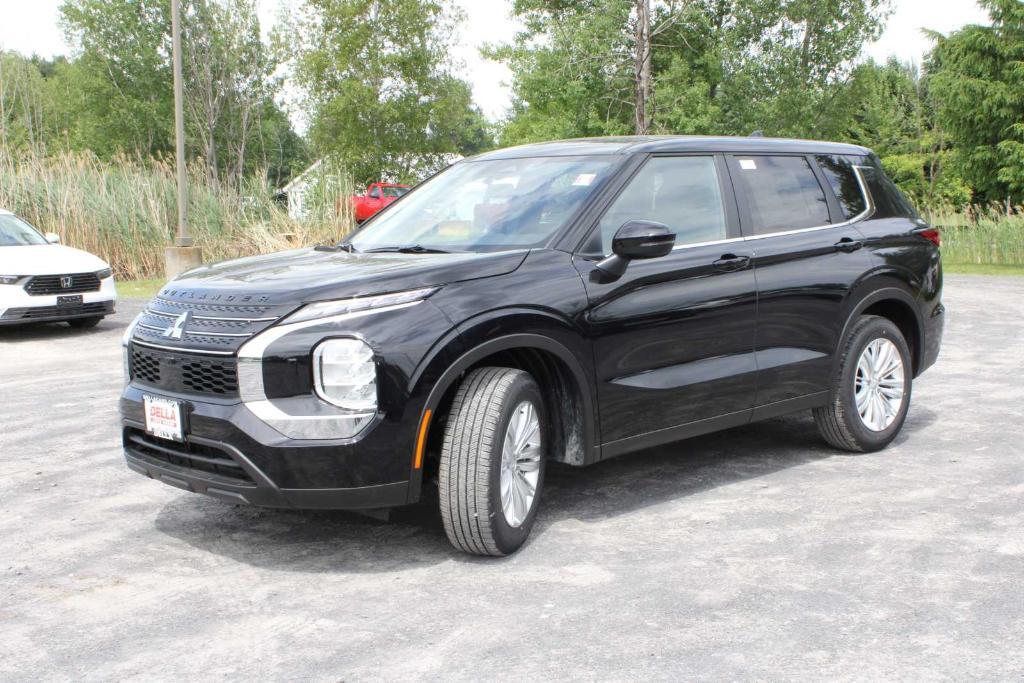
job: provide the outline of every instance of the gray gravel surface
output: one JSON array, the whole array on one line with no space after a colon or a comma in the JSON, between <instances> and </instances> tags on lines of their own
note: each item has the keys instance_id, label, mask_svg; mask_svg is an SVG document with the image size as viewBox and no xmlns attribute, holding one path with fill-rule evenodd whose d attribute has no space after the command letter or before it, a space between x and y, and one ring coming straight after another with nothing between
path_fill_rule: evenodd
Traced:
<instances>
[{"instance_id":1,"label":"gray gravel surface","mask_svg":"<svg viewBox=\"0 0 1024 683\"><path fill-rule=\"evenodd\" d=\"M347 513L301 513L234 506L155 483L126 469L120 452L116 408L122 378L118 338L140 302L122 302L119 313L88 333L54 324L0 334L0 680L285 679L289 680L508 679L1017 679L1024 677L1024 278L947 277L948 329L940 363L918 381L908 422L897 443L882 453L853 456L832 451L821 442L807 413L672 445L580 470L552 468L533 540L513 558L484 560L463 556L448 546L436 509L405 509L389 524Z\"/></svg>"}]
</instances>

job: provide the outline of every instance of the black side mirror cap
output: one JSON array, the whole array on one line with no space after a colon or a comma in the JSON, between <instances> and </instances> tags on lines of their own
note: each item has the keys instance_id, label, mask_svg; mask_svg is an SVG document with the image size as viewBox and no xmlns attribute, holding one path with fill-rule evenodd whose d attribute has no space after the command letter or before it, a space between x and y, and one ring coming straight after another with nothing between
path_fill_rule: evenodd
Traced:
<instances>
[{"instance_id":1,"label":"black side mirror cap","mask_svg":"<svg viewBox=\"0 0 1024 683\"><path fill-rule=\"evenodd\" d=\"M658 222L643 220L631 220L621 226L615 234L612 241L612 255L597 263L597 267L605 274L614 278L621 277L631 260L657 258L667 255L672 251L675 241L675 233L667 226Z\"/></svg>"}]
</instances>

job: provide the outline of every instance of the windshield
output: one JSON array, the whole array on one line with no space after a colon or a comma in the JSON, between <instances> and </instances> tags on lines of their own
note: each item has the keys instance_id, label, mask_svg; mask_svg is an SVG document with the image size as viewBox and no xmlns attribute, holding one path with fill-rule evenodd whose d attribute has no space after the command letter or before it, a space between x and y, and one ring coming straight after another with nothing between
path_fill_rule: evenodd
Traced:
<instances>
[{"instance_id":1,"label":"windshield","mask_svg":"<svg viewBox=\"0 0 1024 683\"><path fill-rule=\"evenodd\" d=\"M393 197L395 198L403 196L408 190L410 188L400 187L383 187L383 192L385 197Z\"/></svg>"},{"instance_id":2,"label":"windshield","mask_svg":"<svg viewBox=\"0 0 1024 683\"><path fill-rule=\"evenodd\" d=\"M0 247L5 246L39 245L47 243L41 234L28 224L14 215L6 214L0 214Z\"/></svg>"},{"instance_id":3,"label":"windshield","mask_svg":"<svg viewBox=\"0 0 1024 683\"><path fill-rule=\"evenodd\" d=\"M403 247L414 247L441 251L493 251L541 246L559 230L610 171L614 157L545 157L458 163L424 183L410 195L391 207L349 241L357 251Z\"/></svg>"}]
</instances>

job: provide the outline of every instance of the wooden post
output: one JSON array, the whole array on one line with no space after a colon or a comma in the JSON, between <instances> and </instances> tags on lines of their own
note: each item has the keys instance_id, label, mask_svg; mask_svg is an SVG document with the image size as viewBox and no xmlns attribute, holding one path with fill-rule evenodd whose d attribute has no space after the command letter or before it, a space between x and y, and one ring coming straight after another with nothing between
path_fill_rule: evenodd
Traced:
<instances>
[{"instance_id":1,"label":"wooden post","mask_svg":"<svg viewBox=\"0 0 1024 683\"><path fill-rule=\"evenodd\" d=\"M636 100L635 111L636 135L645 135L649 132L650 124L648 112L651 95L651 51L650 0L636 0L637 14L635 61Z\"/></svg>"}]
</instances>

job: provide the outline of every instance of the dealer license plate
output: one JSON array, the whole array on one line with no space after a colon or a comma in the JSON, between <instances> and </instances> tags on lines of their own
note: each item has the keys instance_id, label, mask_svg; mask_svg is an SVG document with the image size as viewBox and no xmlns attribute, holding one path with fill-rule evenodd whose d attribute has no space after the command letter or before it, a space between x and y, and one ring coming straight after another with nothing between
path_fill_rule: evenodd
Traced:
<instances>
[{"instance_id":1,"label":"dealer license plate","mask_svg":"<svg viewBox=\"0 0 1024 683\"><path fill-rule=\"evenodd\" d=\"M83 295L66 295L57 297L57 306L71 306L83 304Z\"/></svg>"},{"instance_id":2,"label":"dealer license plate","mask_svg":"<svg viewBox=\"0 0 1024 683\"><path fill-rule=\"evenodd\" d=\"M182 419L182 405L180 401L144 395L145 427L147 433L159 438L183 442L184 438Z\"/></svg>"}]
</instances>

